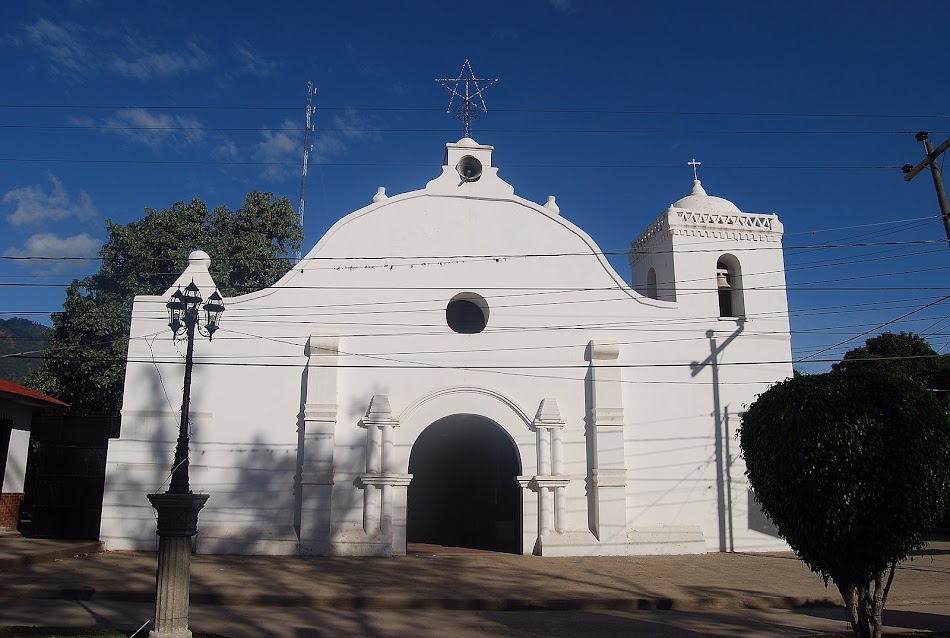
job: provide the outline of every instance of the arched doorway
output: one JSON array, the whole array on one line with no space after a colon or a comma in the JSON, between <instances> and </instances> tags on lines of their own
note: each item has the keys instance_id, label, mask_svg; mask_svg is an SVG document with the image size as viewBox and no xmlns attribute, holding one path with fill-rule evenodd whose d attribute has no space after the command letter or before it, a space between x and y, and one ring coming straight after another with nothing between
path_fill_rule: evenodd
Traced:
<instances>
[{"instance_id":1,"label":"arched doorway","mask_svg":"<svg viewBox=\"0 0 950 638\"><path fill-rule=\"evenodd\" d=\"M409 470L413 477L408 489L407 541L457 547L465 547L521 554L521 493L515 477L520 474L520 463L516 447L504 430L493 421L477 415L461 414L439 419L426 428L416 440L410 455Z\"/></svg>"}]
</instances>

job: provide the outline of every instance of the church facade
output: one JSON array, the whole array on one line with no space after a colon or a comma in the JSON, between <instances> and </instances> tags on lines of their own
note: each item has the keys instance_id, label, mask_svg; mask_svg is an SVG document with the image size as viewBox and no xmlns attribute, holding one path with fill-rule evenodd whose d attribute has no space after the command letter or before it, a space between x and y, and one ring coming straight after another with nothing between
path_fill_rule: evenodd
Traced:
<instances>
[{"instance_id":1,"label":"church facade","mask_svg":"<svg viewBox=\"0 0 950 638\"><path fill-rule=\"evenodd\" d=\"M792 374L780 222L774 214L743 213L729 201L708 195L697 179L690 193L663 211L630 245L631 283L619 276L590 237L561 215L553 198L543 205L517 197L492 164L492 148L467 138L446 145L441 174L420 190L387 197L381 188L370 204L338 221L300 263L270 288L226 300L220 331L196 346L191 414L191 488L211 495L199 517L199 553L401 555L414 543L470 547L539 555L604 555L786 549L765 520L750 493L736 437L740 414L762 390ZM194 281L206 298L215 288L207 255L198 251L165 296L140 296L134 302L120 438L110 441L100 536L108 549L155 549L155 516L145 494L165 490L177 438L184 346L169 339L165 305L173 291Z\"/></svg>"}]
</instances>

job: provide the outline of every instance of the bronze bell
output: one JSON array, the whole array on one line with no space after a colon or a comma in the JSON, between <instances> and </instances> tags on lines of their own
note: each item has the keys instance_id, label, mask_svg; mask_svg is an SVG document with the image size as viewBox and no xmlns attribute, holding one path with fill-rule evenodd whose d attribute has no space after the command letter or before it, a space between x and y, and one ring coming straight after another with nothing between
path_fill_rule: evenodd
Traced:
<instances>
[{"instance_id":1,"label":"bronze bell","mask_svg":"<svg viewBox=\"0 0 950 638\"><path fill-rule=\"evenodd\" d=\"M717 287L720 289L731 288L731 277L728 269L720 267L721 268L717 268Z\"/></svg>"}]
</instances>

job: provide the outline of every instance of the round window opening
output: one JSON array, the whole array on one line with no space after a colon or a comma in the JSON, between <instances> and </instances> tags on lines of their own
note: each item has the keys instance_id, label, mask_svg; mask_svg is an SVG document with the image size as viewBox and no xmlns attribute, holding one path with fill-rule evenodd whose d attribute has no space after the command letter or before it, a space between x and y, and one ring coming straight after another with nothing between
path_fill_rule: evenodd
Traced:
<instances>
[{"instance_id":1,"label":"round window opening","mask_svg":"<svg viewBox=\"0 0 950 638\"><path fill-rule=\"evenodd\" d=\"M488 315L488 306L486 301L480 296L473 293L460 293L449 302L446 308L446 321L449 327L457 333L466 334L476 334L482 332L487 325Z\"/></svg>"}]
</instances>

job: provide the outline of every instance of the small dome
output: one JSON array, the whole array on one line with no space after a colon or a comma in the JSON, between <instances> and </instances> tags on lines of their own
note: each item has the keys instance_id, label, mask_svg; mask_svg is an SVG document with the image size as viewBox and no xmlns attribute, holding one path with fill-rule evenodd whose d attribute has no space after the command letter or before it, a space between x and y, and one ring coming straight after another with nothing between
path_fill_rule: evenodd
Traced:
<instances>
[{"instance_id":1,"label":"small dome","mask_svg":"<svg viewBox=\"0 0 950 638\"><path fill-rule=\"evenodd\" d=\"M707 195L701 184L700 180L696 179L694 182L693 189L689 195L676 201L672 206L676 208L705 213L715 213L730 214L741 213L741 210L733 203L723 198Z\"/></svg>"},{"instance_id":2,"label":"small dome","mask_svg":"<svg viewBox=\"0 0 950 638\"><path fill-rule=\"evenodd\" d=\"M192 252L189 256L189 264L197 264L202 265L206 267L210 267L211 259L209 255L204 251L199 249Z\"/></svg>"},{"instance_id":3,"label":"small dome","mask_svg":"<svg viewBox=\"0 0 950 638\"><path fill-rule=\"evenodd\" d=\"M464 137L457 142L457 146L470 147L478 147L479 145L475 140L469 137Z\"/></svg>"}]
</instances>

